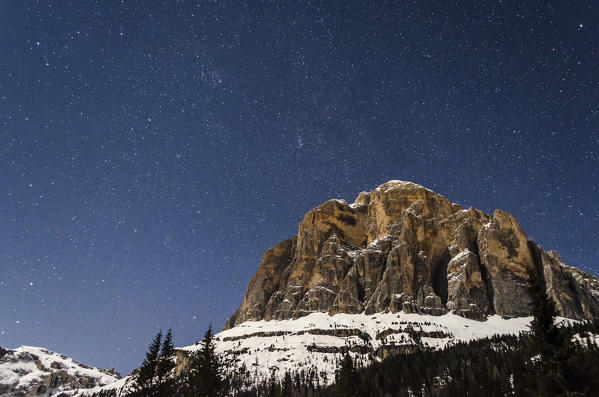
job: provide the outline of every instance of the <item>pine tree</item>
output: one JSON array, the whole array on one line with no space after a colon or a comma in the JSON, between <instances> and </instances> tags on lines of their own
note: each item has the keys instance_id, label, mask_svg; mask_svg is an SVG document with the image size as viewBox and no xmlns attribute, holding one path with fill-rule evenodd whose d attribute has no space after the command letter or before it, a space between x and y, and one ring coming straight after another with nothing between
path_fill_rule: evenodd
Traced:
<instances>
[{"instance_id":1,"label":"pine tree","mask_svg":"<svg viewBox=\"0 0 599 397\"><path fill-rule=\"evenodd\" d=\"M335 375L335 395L341 397L360 396L359 389L358 374L356 370L352 359L348 352L346 352Z\"/></svg>"},{"instance_id":2,"label":"pine tree","mask_svg":"<svg viewBox=\"0 0 599 397\"><path fill-rule=\"evenodd\" d=\"M554 324L555 318L558 314L553 299L547 295L546 291L542 283L539 279L536 271L532 270L528 272L529 278L529 291L532 301L532 306L531 311L533 319L530 325L531 332L536 341L543 345L542 348L559 343L559 331ZM548 354L549 352L542 350L540 354Z\"/></svg>"},{"instance_id":3,"label":"pine tree","mask_svg":"<svg viewBox=\"0 0 599 397\"><path fill-rule=\"evenodd\" d=\"M269 378L268 382L267 395L270 397L276 397L279 393L278 394L279 389L275 371L273 370Z\"/></svg>"},{"instance_id":4,"label":"pine tree","mask_svg":"<svg viewBox=\"0 0 599 397\"><path fill-rule=\"evenodd\" d=\"M162 347L156 370L157 379L159 383L167 377L172 369L174 368L175 364L173 360L175 353L174 345L172 339L172 333L170 329L169 329L162 343Z\"/></svg>"},{"instance_id":5,"label":"pine tree","mask_svg":"<svg viewBox=\"0 0 599 397\"><path fill-rule=\"evenodd\" d=\"M568 344L564 344L559 330L554 324L557 311L554 301L549 297L542 282L539 278L535 269L528 271L529 281L529 292L531 299L533 319L530 326L531 330L531 337L526 349L529 356L526 377L527 384L525 390L530 395L548 395L557 396L565 394L564 378L560 362L563 362L563 353Z\"/></svg>"},{"instance_id":6,"label":"pine tree","mask_svg":"<svg viewBox=\"0 0 599 397\"><path fill-rule=\"evenodd\" d=\"M162 347L156 368L156 376L158 388L158 394L161 396L173 395L175 391L175 385L176 383L174 379L171 375L171 372L175 366L175 351L172 339L172 331L169 329L162 343Z\"/></svg>"},{"instance_id":7,"label":"pine tree","mask_svg":"<svg viewBox=\"0 0 599 397\"><path fill-rule=\"evenodd\" d=\"M162 338L162 333L159 331L150 345L144 361L138 372L134 378L134 382L132 388L133 390L141 395L146 396L154 395L154 382L158 364Z\"/></svg>"},{"instance_id":8,"label":"pine tree","mask_svg":"<svg viewBox=\"0 0 599 397\"><path fill-rule=\"evenodd\" d=\"M293 389L291 374L287 371L284 376L283 381L281 387L281 394L280 392L281 397L292 397L292 387Z\"/></svg>"},{"instance_id":9,"label":"pine tree","mask_svg":"<svg viewBox=\"0 0 599 397\"><path fill-rule=\"evenodd\" d=\"M216 354L212 328L211 324L204 336L203 343L201 349L194 353L191 358L190 366L185 378L184 385L183 395L197 397L213 397L226 396L228 387L224 374L224 369L220 357Z\"/></svg>"}]
</instances>

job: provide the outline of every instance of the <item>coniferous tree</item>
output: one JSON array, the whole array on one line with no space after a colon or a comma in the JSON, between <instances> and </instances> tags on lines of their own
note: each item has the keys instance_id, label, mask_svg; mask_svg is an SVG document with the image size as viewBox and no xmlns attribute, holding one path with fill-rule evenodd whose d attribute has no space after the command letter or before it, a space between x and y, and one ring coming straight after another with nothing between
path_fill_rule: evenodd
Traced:
<instances>
[{"instance_id":1,"label":"coniferous tree","mask_svg":"<svg viewBox=\"0 0 599 397\"><path fill-rule=\"evenodd\" d=\"M280 392L281 397L292 397L292 390L293 388L291 374L287 371L284 376L283 381L281 387L281 394Z\"/></svg>"},{"instance_id":2,"label":"coniferous tree","mask_svg":"<svg viewBox=\"0 0 599 397\"><path fill-rule=\"evenodd\" d=\"M175 364L173 360L175 353L174 345L172 339L172 331L169 329L162 343L162 347L158 362L156 369L156 375L159 383L167 377L172 369L174 368Z\"/></svg>"},{"instance_id":3,"label":"coniferous tree","mask_svg":"<svg viewBox=\"0 0 599 397\"><path fill-rule=\"evenodd\" d=\"M273 369L268 381L267 394L270 397L277 397L279 389L276 374Z\"/></svg>"},{"instance_id":4,"label":"coniferous tree","mask_svg":"<svg viewBox=\"0 0 599 397\"><path fill-rule=\"evenodd\" d=\"M348 352L346 352L335 375L335 395L341 397L359 396L359 388L358 375L352 359Z\"/></svg>"},{"instance_id":5,"label":"coniferous tree","mask_svg":"<svg viewBox=\"0 0 599 397\"><path fill-rule=\"evenodd\" d=\"M534 268L528 272L529 280L529 293L532 300L531 307L533 318L531 322L531 337L526 349L529 356L526 376L527 384L524 390L530 395L549 395L556 396L565 394L565 383L560 363L565 347L562 341L560 331L554 324L557 313L554 301L547 294L543 282Z\"/></svg>"},{"instance_id":6,"label":"coniferous tree","mask_svg":"<svg viewBox=\"0 0 599 397\"><path fill-rule=\"evenodd\" d=\"M175 395L176 386L176 381L172 375L171 377L171 372L175 366L175 351L172 339L172 331L169 329L162 343L162 347L156 368L156 376L158 388L158 394L162 396Z\"/></svg>"},{"instance_id":7,"label":"coniferous tree","mask_svg":"<svg viewBox=\"0 0 599 397\"><path fill-rule=\"evenodd\" d=\"M555 345L559 343L559 330L554 324L555 318L558 314L553 299L547 295L544 285L535 271L532 270L528 272L529 278L529 293L532 299L531 306L531 312L533 316L530 326L533 337L539 344L542 349L540 354L551 354L545 349L549 346Z\"/></svg>"},{"instance_id":8,"label":"coniferous tree","mask_svg":"<svg viewBox=\"0 0 599 397\"><path fill-rule=\"evenodd\" d=\"M171 372L175 365L175 351L172 339L172 333L170 329L166 335L163 342L161 331L154 337L142 364L133 377L133 383L118 394L123 397L170 397L178 394L179 380L173 377Z\"/></svg>"},{"instance_id":9,"label":"coniferous tree","mask_svg":"<svg viewBox=\"0 0 599 397\"><path fill-rule=\"evenodd\" d=\"M142 396L150 396L154 395L154 382L158 364L162 338L162 333L160 330L154 338L150 345L144 361L138 372L135 376L133 380L132 390Z\"/></svg>"},{"instance_id":10,"label":"coniferous tree","mask_svg":"<svg viewBox=\"0 0 599 397\"><path fill-rule=\"evenodd\" d=\"M228 387L227 380L224 375L224 369L220 357L216 354L212 326L210 325L204 336L202 347L192 355L189 369L184 380L184 384L183 395L197 397L213 397L226 396L228 392Z\"/></svg>"}]
</instances>

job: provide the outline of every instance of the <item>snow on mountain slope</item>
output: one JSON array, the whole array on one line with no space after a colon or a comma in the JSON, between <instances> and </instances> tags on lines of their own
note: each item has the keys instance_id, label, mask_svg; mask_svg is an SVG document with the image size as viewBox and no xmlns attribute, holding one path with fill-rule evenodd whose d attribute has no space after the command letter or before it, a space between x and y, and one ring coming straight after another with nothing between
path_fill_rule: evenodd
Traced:
<instances>
[{"instance_id":1,"label":"snow on mountain slope","mask_svg":"<svg viewBox=\"0 0 599 397\"><path fill-rule=\"evenodd\" d=\"M251 372L263 377L269 376L273 371L281 376L286 370L313 369L319 374L321 382L332 382L339 358L347 351L364 364L398 352L408 352L418 345L438 350L460 341L465 341L503 334L517 334L528 329L532 317L505 319L498 316L491 316L484 322L466 319L451 313L441 316L399 313L357 314L339 314L331 316L326 313L316 313L294 320L245 322L216 335L217 351L233 362L239 367L243 366ZM201 344L180 348L184 352L192 352L200 348Z\"/></svg>"},{"instance_id":2,"label":"snow on mountain slope","mask_svg":"<svg viewBox=\"0 0 599 397\"><path fill-rule=\"evenodd\" d=\"M120 380L120 375L112 370L106 370L85 365L63 355L38 347L22 346L16 349L0 349L0 396L17 397L29 395L50 396L69 390L82 389L105 386Z\"/></svg>"},{"instance_id":3,"label":"snow on mountain slope","mask_svg":"<svg viewBox=\"0 0 599 397\"><path fill-rule=\"evenodd\" d=\"M394 353L409 352L416 348L425 347L441 349L461 341L467 341L495 335L516 334L528 330L532 317L505 318L490 315L486 321L471 320L451 313L440 316L404 313L350 314L338 314L333 316L317 312L298 319L245 322L215 335L216 350L230 363L229 371L237 371L243 367L258 379L267 377L274 373L281 377L286 370L313 370L321 383L331 383L339 360L347 350L359 363L366 364ZM130 383L130 376L104 386L100 384L93 388L65 391L66 396L86 396L102 390L120 389ZM194 345L178 348L181 357L187 356L201 348L201 342ZM184 370L187 361L178 357L177 371ZM557 322L574 321L558 317Z\"/></svg>"},{"instance_id":4,"label":"snow on mountain slope","mask_svg":"<svg viewBox=\"0 0 599 397\"><path fill-rule=\"evenodd\" d=\"M119 393L122 392L126 392L132 384L133 379L131 375L129 375L121 379L115 381L107 385L103 386L97 386L92 388L86 389L77 389L63 392L59 395L55 397L87 397L91 396L96 393L109 391L110 390L115 390ZM54 394L49 396L55 396Z\"/></svg>"}]
</instances>

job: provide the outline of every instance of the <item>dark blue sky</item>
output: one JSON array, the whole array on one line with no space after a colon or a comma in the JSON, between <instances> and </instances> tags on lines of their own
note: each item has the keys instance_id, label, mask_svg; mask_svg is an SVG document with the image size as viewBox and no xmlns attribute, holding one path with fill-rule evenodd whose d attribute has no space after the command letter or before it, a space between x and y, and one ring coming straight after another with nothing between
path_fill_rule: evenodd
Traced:
<instances>
[{"instance_id":1,"label":"dark blue sky","mask_svg":"<svg viewBox=\"0 0 599 397\"><path fill-rule=\"evenodd\" d=\"M410 180L441 193L454 202L491 212L498 207L516 215L527 234L547 249L556 249L568 264L599 274L599 52L599 9L595 2L450 1L398 2L276 2L38 1L0 1L0 346L41 345L92 365L116 368L125 373L141 363L148 343L157 330L172 327L177 346L199 341L210 322L218 329L237 307L265 249L294 234L306 211L334 196L352 201L358 193L392 179Z\"/></svg>"}]
</instances>

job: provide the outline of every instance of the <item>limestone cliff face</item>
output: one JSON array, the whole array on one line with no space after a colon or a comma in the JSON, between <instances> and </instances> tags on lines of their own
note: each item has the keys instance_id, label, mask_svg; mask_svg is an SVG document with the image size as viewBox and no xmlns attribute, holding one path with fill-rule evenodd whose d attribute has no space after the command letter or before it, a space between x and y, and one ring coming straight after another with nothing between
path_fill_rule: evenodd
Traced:
<instances>
[{"instance_id":1,"label":"limestone cliff face","mask_svg":"<svg viewBox=\"0 0 599 397\"><path fill-rule=\"evenodd\" d=\"M452 311L467 318L484 319L487 314L510 316L528 316L530 300L527 293L527 272L532 268L542 276L549 294L556 302L560 315L577 319L599 318L599 279L564 264L555 252L545 253L536 243L529 241L513 215L498 210L491 216L472 208L466 210L424 187L409 182L391 181L370 192L361 193L352 205L342 200L331 200L308 212L300 224L297 236L282 242L266 252L256 274L250 282L242 304L224 327L229 328L246 321L297 318L316 311L334 313L374 313L388 310L439 315Z\"/></svg>"}]
</instances>

